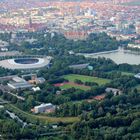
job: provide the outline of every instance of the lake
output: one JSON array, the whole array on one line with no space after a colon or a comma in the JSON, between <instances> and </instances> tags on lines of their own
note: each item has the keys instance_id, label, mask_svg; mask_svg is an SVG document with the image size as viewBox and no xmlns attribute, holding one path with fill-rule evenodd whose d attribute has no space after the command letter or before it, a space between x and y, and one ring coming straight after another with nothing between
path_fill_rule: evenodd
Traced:
<instances>
[{"instance_id":1,"label":"lake","mask_svg":"<svg viewBox=\"0 0 140 140\"><path fill-rule=\"evenodd\" d=\"M140 64L140 53L134 52L128 50L118 49L118 50L103 52L96 53L90 54L78 54L80 55L84 55L85 57L96 58L101 57L108 58L112 59L115 63L120 64L126 63L134 65L133 64L139 65L137 64Z\"/></svg>"}]
</instances>

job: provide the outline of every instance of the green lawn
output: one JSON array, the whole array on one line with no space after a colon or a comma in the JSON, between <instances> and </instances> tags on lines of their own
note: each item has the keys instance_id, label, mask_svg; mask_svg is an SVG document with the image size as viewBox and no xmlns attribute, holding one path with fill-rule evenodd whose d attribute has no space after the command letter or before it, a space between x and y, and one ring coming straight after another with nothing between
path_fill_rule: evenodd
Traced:
<instances>
[{"instance_id":1,"label":"green lawn","mask_svg":"<svg viewBox=\"0 0 140 140\"><path fill-rule=\"evenodd\" d=\"M75 80L76 79L81 80L83 82L95 82L100 85L103 85L110 82L110 80L108 79L101 78L89 76L80 75L74 74L71 74L67 75L63 76L63 77L71 82L74 82Z\"/></svg>"},{"instance_id":2,"label":"green lawn","mask_svg":"<svg viewBox=\"0 0 140 140\"><path fill-rule=\"evenodd\" d=\"M75 85L67 84L63 84L65 85L59 87L63 90L68 89L74 87L76 89L80 89L86 91L92 89L90 87L86 87L81 85Z\"/></svg>"}]
</instances>

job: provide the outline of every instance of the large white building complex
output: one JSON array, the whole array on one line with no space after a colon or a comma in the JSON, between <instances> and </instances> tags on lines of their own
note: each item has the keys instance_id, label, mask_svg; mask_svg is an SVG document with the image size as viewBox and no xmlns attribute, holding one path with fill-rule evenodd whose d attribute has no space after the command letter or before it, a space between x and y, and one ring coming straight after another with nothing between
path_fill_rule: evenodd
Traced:
<instances>
[{"instance_id":1,"label":"large white building complex","mask_svg":"<svg viewBox=\"0 0 140 140\"><path fill-rule=\"evenodd\" d=\"M56 108L53 104L49 103L45 104L42 104L38 106L35 106L33 110L34 113L49 113L54 112L55 108Z\"/></svg>"}]
</instances>

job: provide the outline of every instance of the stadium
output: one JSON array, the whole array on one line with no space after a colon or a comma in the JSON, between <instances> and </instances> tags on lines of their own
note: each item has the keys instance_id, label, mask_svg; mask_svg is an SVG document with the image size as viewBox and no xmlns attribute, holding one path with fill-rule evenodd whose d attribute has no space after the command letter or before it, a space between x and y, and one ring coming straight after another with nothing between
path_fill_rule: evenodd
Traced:
<instances>
[{"instance_id":1,"label":"stadium","mask_svg":"<svg viewBox=\"0 0 140 140\"><path fill-rule=\"evenodd\" d=\"M2 67L8 69L17 70L15 69L19 70L34 69L39 69L46 66L49 66L51 59L50 57L45 57L43 58L17 58L9 59L1 60L0 63L0 67Z\"/></svg>"}]
</instances>

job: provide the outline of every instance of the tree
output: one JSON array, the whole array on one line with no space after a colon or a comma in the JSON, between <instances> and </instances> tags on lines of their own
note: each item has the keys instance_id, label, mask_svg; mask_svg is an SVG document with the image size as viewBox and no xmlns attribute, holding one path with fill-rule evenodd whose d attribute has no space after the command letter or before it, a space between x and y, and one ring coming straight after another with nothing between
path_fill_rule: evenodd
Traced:
<instances>
[{"instance_id":1,"label":"tree","mask_svg":"<svg viewBox=\"0 0 140 140\"><path fill-rule=\"evenodd\" d=\"M135 120L132 122L130 127L129 130L134 133L135 132L140 132L140 119L136 119L138 120Z\"/></svg>"}]
</instances>

